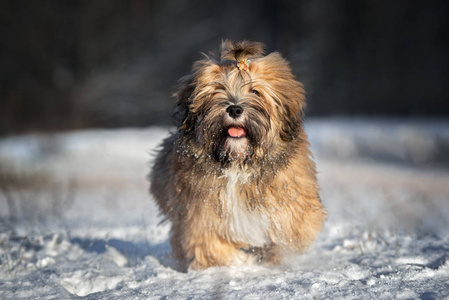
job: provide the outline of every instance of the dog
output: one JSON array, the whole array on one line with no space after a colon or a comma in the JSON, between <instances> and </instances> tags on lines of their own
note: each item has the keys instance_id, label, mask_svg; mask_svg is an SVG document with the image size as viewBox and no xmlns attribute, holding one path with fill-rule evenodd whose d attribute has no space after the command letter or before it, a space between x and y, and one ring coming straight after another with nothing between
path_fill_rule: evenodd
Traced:
<instances>
[{"instance_id":1,"label":"dog","mask_svg":"<svg viewBox=\"0 0 449 300\"><path fill-rule=\"evenodd\" d=\"M219 54L211 54L194 63L191 74L181 79L173 115L178 129L163 141L149 176L151 183L150 191L165 216L172 224L170 243L180 268L196 270L216 266L225 266L256 263L277 264L282 263L284 254L300 252L310 247L321 230L326 217L326 212L319 197L315 166L303 126L305 94L302 84L296 80L287 61L277 51L265 56L264 45L258 42L224 40Z\"/></svg>"}]
</instances>

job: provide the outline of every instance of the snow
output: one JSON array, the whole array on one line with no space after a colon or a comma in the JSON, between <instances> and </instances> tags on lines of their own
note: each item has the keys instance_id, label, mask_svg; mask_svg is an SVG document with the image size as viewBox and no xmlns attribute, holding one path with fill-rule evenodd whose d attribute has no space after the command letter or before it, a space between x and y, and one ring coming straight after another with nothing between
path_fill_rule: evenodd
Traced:
<instances>
[{"instance_id":1,"label":"snow","mask_svg":"<svg viewBox=\"0 0 449 300\"><path fill-rule=\"evenodd\" d=\"M286 258L281 266L250 265L237 267L220 267L184 273L177 272L168 241L170 224L161 222L162 218L148 192L148 183L145 178L151 164L151 155L169 129L155 127L142 129L92 130L45 135L37 134L0 139L0 299L66 299L79 296L91 299L341 299L448 299L449 292L449 120L353 119L310 119L305 122L316 160L322 199L329 213L325 228L314 246L308 252Z\"/></svg>"}]
</instances>

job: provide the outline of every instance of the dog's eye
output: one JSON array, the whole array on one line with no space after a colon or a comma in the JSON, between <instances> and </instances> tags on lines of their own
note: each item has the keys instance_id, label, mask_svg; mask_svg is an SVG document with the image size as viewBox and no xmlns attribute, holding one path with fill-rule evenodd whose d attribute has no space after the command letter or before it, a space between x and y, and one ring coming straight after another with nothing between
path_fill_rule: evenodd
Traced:
<instances>
[{"instance_id":1,"label":"dog's eye","mask_svg":"<svg viewBox=\"0 0 449 300\"><path fill-rule=\"evenodd\" d=\"M251 93L255 94L257 97L260 97L260 95L259 91L255 90L256 89L251 89Z\"/></svg>"}]
</instances>

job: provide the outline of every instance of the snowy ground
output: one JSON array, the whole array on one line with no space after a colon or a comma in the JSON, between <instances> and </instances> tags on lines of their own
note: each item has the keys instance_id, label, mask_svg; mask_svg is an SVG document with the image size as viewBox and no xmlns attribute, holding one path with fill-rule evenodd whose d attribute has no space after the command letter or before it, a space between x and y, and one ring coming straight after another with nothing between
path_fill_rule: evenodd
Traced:
<instances>
[{"instance_id":1,"label":"snowy ground","mask_svg":"<svg viewBox=\"0 0 449 300\"><path fill-rule=\"evenodd\" d=\"M166 128L79 131L65 134L19 136L0 140L0 299L65 299L79 296L91 299L312 299L446 299L449 295L449 120L434 121L319 119L307 120L306 126L316 158L323 201L329 212L329 219L314 248L302 255L290 257L284 265L277 267L256 266L211 268L205 271L182 273L176 271L168 240L169 224L159 225L158 211L147 192L148 186L145 177L148 171L151 152L167 132Z\"/></svg>"}]
</instances>

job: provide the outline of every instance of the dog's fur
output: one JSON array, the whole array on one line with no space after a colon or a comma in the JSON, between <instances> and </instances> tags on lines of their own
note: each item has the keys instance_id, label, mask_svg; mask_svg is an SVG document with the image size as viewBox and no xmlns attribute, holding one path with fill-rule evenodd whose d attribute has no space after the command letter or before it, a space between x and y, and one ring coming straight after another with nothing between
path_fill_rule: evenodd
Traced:
<instances>
[{"instance_id":1,"label":"dog's fur","mask_svg":"<svg viewBox=\"0 0 449 300\"><path fill-rule=\"evenodd\" d=\"M150 175L151 186L150 190L168 220L172 221L171 241L172 249L182 268L202 269L213 266L231 265L259 261L271 263L281 263L282 253L302 251L310 246L322 228L326 213L319 197L315 168L302 122L305 100L303 87L293 76L288 63L277 52L264 56L263 44L245 41L239 42L223 41L220 54L216 58L207 56L195 63L191 74L183 78L176 97L175 118L177 122L177 132L164 140ZM240 71L236 64L244 59L250 59L249 67ZM232 134L229 128L240 128L238 137ZM238 113L229 113L229 106L239 107Z\"/></svg>"}]
</instances>

